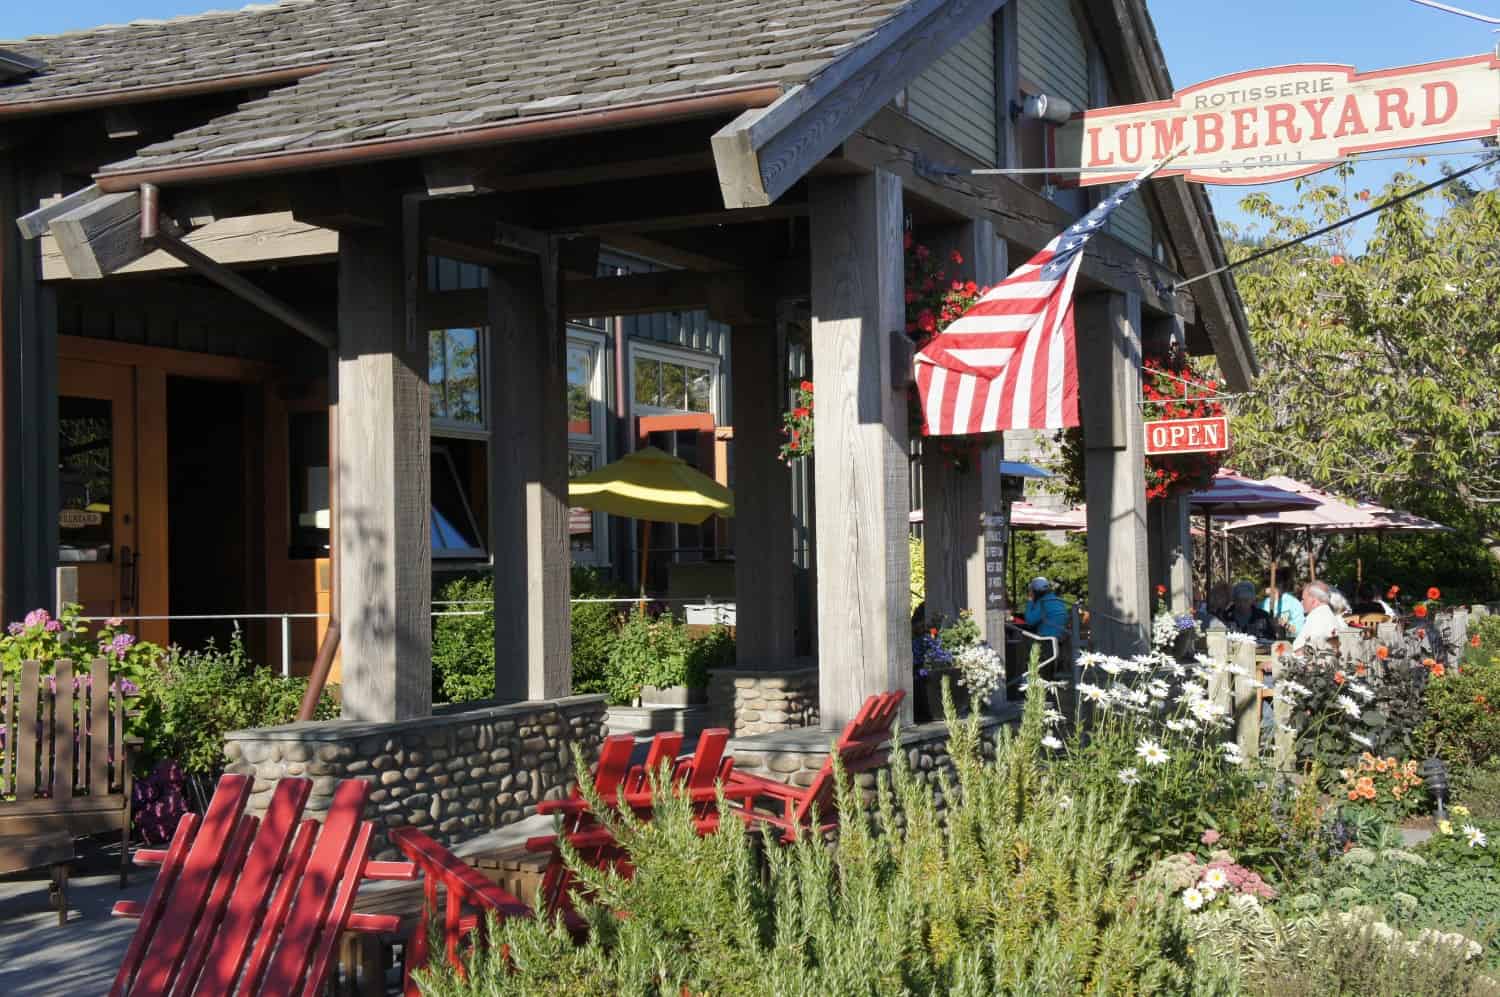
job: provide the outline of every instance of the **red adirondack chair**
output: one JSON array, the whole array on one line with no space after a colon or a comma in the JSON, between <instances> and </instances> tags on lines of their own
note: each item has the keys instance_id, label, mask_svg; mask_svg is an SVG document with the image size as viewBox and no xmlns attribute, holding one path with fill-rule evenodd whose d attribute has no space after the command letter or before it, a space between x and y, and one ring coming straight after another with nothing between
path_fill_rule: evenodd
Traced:
<instances>
[{"instance_id":1,"label":"red adirondack chair","mask_svg":"<svg viewBox=\"0 0 1500 997\"><path fill-rule=\"evenodd\" d=\"M837 826L836 788L832 752L808 787L798 787L739 771L731 771L723 790L737 812L749 823L764 822L774 827L786 841L794 840L800 831L824 832ZM883 767L887 761L891 727L905 693L898 690L869 697L835 742L834 749L845 771L851 775ZM775 809L769 812L755 807L757 801L770 802ZM705 818L703 830L712 828L716 814ZM814 811L821 817L818 827L812 825Z\"/></svg>"},{"instance_id":2,"label":"red adirondack chair","mask_svg":"<svg viewBox=\"0 0 1500 997\"><path fill-rule=\"evenodd\" d=\"M390 839L413 863L424 877L425 906L407 945L404 992L409 997L419 997L420 992L412 977L412 971L426 966L429 958L429 919L438 906L437 892L440 885L445 893L444 920L445 954L451 965L463 972L458 948L462 939L483 925L485 915L491 912L501 917L531 917L531 908L466 864L447 848L416 828L404 827L391 832ZM474 913L464 914L467 905Z\"/></svg>"},{"instance_id":3,"label":"red adirondack chair","mask_svg":"<svg viewBox=\"0 0 1500 997\"><path fill-rule=\"evenodd\" d=\"M362 818L370 784L354 779L339 784L325 821L299 820L311 791L311 780L290 778L279 781L263 819L244 814L253 782L246 776L224 775L203 816L184 816L167 850L138 850L135 862L162 866L146 903L118 902L111 913L140 919L110 993L112 997L131 995L314 995L320 992L331 969L341 931L350 930L385 932L399 930L398 917L351 912L361 879L415 879L412 863L368 861L373 826Z\"/></svg>"}]
</instances>

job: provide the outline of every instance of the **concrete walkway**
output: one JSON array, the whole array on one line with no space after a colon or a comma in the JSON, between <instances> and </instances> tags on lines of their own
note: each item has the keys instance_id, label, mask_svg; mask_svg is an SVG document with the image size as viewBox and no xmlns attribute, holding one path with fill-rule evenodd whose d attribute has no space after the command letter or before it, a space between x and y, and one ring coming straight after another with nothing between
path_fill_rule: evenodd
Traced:
<instances>
[{"instance_id":1,"label":"concrete walkway","mask_svg":"<svg viewBox=\"0 0 1500 997\"><path fill-rule=\"evenodd\" d=\"M56 912L48 903L49 872L43 870L0 877L0 994L12 997L97 997L108 992L136 924L133 919L109 917L109 910L117 900L145 901L154 878L154 869L132 869L129 888L121 892L118 885L118 844L98 850L85 841L78 843L84 858L76 865L68 887L69 917L66 926L58 926Z\"/></svg>"}]
</instances>

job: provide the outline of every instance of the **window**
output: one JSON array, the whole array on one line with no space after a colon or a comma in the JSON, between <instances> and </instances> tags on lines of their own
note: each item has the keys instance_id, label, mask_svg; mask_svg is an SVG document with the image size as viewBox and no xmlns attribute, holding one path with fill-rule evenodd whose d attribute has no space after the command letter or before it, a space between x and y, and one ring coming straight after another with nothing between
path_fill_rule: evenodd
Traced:
<instances>
[{"instance_id":1,"label":"window","mask_svg":"<svg viewBox=\"0 0 1500 997\"><path fill-rule=\"evenodd\" d=\"M329 467L329 425L326 411L292 413L289 417L290 503L290 527L288 556L293 559L321 558L328 555L330 518Z\"/></svg>"},{"instance_id":2,"label":"window","mask_svg":"<svg viewBox=\"0 0 1500 997\"><path fill-rule=\"evenodd\" d=\"M604 337L589 329L569 328L567 345L569 477L576 477L605 464L606 425L604 415L603 369ZM570 510L569 525L570 546L574 561L581 564L604 565L609 563L608 520L605 514L574 507Z\"/></svg>"},{"instance_id":3,"label":"window","mask_svg":"<svg viewBox=\"0 0 1500 997\"><path fill-rule=\"evenodd\" d=\"M429 373L431 417L434 426L481 429L487 425L487 414L482 387L483 346L484 336L479 328L456 328L429 331Z\"/></svg>"},{"instance_id":4,"label":"window","mask_svg":"<svg viewBox=\"0 0 1500 997\"><path fill-rule=\"evenodd\" d=\"M465 447L465 441L456 441L452 444L437 444L433 446L431 456L431 545L433 558L478 558L486 556L481 533L473 513L469 497L473 475L477 469L481 474L483 469L473 467L471 460L463 459L465 475L460 472L459 461L454 457L471 458L473 449L479 449L478 443Z\"/></svg>"},{"instance_id":5,"label":"window","mask_svg":"<svg viewBox=\"0 0 1500 997\"><path fill-rule=\"evenodd\" d=\"M714 413L719 358L638 344L632 347L632 411L637 414L681 412Z\"/></svg>"},{"instance_id":6,"label":"window","mask_svg":"<svg viewBox=\"0 0 1500 997\"><path fill-rule=\"evenodd\" d=\"M106 562L113 559L113 409L110 400L64 396L59 399L59 451L61 500L59 560L65 562Z\"/></svg>"}]
</instances>

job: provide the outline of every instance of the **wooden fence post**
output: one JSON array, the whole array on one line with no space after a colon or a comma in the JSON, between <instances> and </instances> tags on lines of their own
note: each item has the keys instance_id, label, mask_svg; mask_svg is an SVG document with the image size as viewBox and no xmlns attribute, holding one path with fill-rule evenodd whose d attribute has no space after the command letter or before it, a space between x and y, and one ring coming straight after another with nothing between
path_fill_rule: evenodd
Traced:
<instances>
[{"instance_id":1,"label":"wooden fence post","mask_svg":"<svg viewBox=\"0 0 1500 997\"><path fill-rule=\"evenodd\" d=\"M1236 732L1236 739L1244 756L1250 758L1259 755L1260 703L1259 691L1261 686L1255 659L1256 644L1250 640L1238 640L1233 645L1233 660L1246 674L1233 676L1233 711L1231 715Z\"/></svg>"}]
</instances>

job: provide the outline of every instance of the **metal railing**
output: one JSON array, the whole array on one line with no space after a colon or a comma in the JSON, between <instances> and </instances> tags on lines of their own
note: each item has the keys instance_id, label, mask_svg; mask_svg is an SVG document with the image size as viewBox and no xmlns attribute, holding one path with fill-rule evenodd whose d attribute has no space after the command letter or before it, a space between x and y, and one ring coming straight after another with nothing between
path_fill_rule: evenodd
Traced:
<instances>
[{"instance_id":1,"label":"metal railing","mask_svg":"<svg viewBox=\"0 0 1500 997\"><path fill-rule=\"evenodd\" d=\"M82 622L99 623L117 620L123 623L149 622L229 622L237 625L244 621L279 621L281 675L291 677L292 651L291 629L293 621L314 621L330 619L327 612L267 612L258 613L180 614L105 616L90 616L78 617ZM493 610L492 600L434 600L432 618L482 616ZM647 601L655 603L716 604L712 598L657 597L648 596ZM599 603L634 604L640 601L639 597L620 597L616 598L586 598L570 599L570 604ZM487 608L449 608L470 606Z\"/></svg>"}]
</instances>

